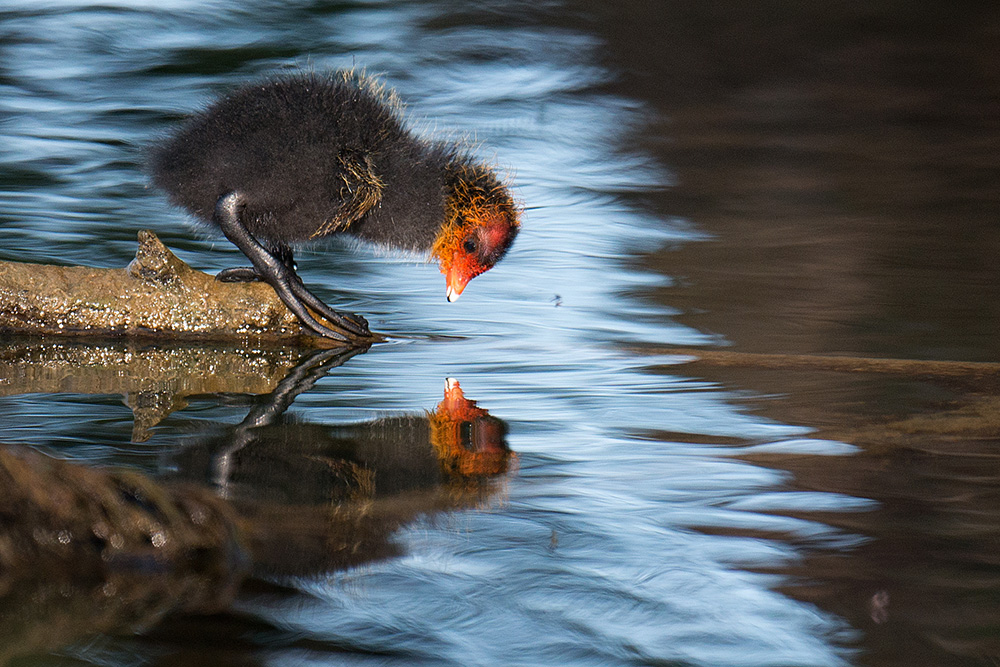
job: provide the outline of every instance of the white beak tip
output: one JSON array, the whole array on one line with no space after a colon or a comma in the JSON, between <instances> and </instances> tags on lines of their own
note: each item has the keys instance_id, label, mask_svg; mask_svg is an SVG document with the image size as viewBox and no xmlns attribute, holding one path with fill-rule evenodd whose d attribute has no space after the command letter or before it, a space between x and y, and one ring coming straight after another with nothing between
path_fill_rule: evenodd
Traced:
<instances>
[{"instance_id":1,"label":"white beak tip","mask_svg":"<svg viewBox=\"0 0 1000 667\"><path fill-rule=\"evenodd\" d=\"M446 293L447 299L450 302L455 302L461 294L449 286Z\"/></svg>"}]
</instances>

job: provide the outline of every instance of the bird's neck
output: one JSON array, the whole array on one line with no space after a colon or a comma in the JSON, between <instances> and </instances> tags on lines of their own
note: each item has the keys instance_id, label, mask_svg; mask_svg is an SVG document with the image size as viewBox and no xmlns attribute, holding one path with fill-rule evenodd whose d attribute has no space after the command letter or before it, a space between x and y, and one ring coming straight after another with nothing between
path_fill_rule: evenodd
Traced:
<instances>
[{"instance_id":1,"label":"bird's neck","mask_svg":"<svg viewBox=\"0 0 1000 667\"><path fill-rule=\"evenodd\" d=\"M380 166L380 178L386 184L380 202L350 231L363 240L398 249L423 253L430 252L445 220L448 191L445 174L447 166L447 157L431 149L419 155L396 156L387 155Z\"/></svg>"}]
</instances>

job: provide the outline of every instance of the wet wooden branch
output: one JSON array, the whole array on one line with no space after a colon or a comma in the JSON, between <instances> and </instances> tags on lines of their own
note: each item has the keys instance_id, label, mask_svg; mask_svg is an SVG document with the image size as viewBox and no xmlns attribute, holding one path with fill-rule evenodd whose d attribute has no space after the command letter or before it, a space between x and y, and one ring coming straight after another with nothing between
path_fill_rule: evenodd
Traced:
<instances>
[{"instance_id":1,"label":"wet wooden branch","mask_svg":"<svg viewBox=\"0 0 1000 667\"><path fill-rule=\"evenodd\" d=\"M140 231L136 258L124 269L106 269L0 262L0 332L11 333L108 336L140 336L176 339L215 340L251 338L313 345L330 343L306 331L268 285L261 283L223 283L204 273L193 269L170 252L151 231ZM363 345L382 339L378 336L358 338L345 331L352 343Z\"/></svg>"},{"instance_id":2,"label":"wet wooden branch","mask_svg":"<svg viewBox=\"0 0 1000 667\"><path fill-rule=\"evenodd\" d=\"M997 382L1000 378L1000 362L972 362L937 360L920 360L846 356L796 354L774 354L662 346L636 346L635 351L645 354L662 354L680 357L690 357L677 363L693 363L716 367L742 367L760 369L826 371L845 373L869 373L940 379L956 379L979 382Z\"/></svg>"}]
</instances>

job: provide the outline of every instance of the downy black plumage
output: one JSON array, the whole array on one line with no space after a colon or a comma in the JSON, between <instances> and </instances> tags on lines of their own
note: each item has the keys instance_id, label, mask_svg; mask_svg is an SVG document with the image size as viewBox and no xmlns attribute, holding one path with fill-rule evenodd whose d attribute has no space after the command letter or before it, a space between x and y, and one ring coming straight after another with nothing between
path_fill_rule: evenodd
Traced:
<instances>
[{"instance_id":1,"label":"downy black plumage","mask_svg":"<svg viewBox=\"0 0 1000 667\"><path fill-rule=\"evenodd\" d=\"M401 119L401 107L394 95L367 77L348 70L327 75L307 73L275 77L239 88L188 120L175 134L155 147L151 157L152 180L175 202L203 221L216 224L249 258L254 267L230 269L219 273L220 280L266 280L288 306L314 333L342 340L370 335L364 318L331 309L306 289L294 269L291 245L335 234L347 233L367 241L404 250L429 252L447 276L447 297L453 302L471 278L489 269L505 255L519 228L519 211L507 188L490 168L479 163L458 145L421 139L408 130ZM332 328L317 321L310 310L335 324Z\"/></svg>"}]
</instances>

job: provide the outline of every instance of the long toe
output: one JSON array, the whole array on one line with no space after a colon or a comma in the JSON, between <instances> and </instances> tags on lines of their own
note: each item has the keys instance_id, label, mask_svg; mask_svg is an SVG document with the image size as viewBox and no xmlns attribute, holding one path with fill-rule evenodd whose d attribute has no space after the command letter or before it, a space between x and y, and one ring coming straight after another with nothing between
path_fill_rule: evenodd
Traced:
<instances>
[{"instance_id":1,"label":"long toe","mask_svg":"<svg viewBox=\"0 0 1000 667\"><path fill-rule=\"evenodd\" d=\"M294 294L296 299L330 322L358 336L365 337L371 337L371 333L367 322L363 317L350 313L333 309L307 289L300 280L289 280L284 283L288 290ZM292 277L299 278L294 272L289 272Z\"/></svg>"},{"instance_id":2,"label":"long toe","mask_svg":"<svg viewBox=\"0 0 1000 667\"><path fill-rule=\"evenodd\" d=\"M349 314L347 319L349 319L361 333L360 335L370 336L371 334L368 322L365 317L355 314Z\"/></svg>"},{"instance_id":3,"label":"long toe","mask_svg":"<svg viewBox=\"0 0 1000 667\"><path fill-rule=\"evenodd\" d=\"M329 309L329 311L319 313L325 318L349 331L357 336L370 337L371 334L367 320L360 315Z\"/></svg>"},{"instance_id":4,"label":"long toe","mask_svg":"<svg viewBox=\"0 0 1000 667\"><path fill-rule=\"evenodd\" d=\"M224 282L253 282L260 281L263 279L254 267L232 267L218 272L215 277L217 281Z\"/></svg>"}]
</instances>

